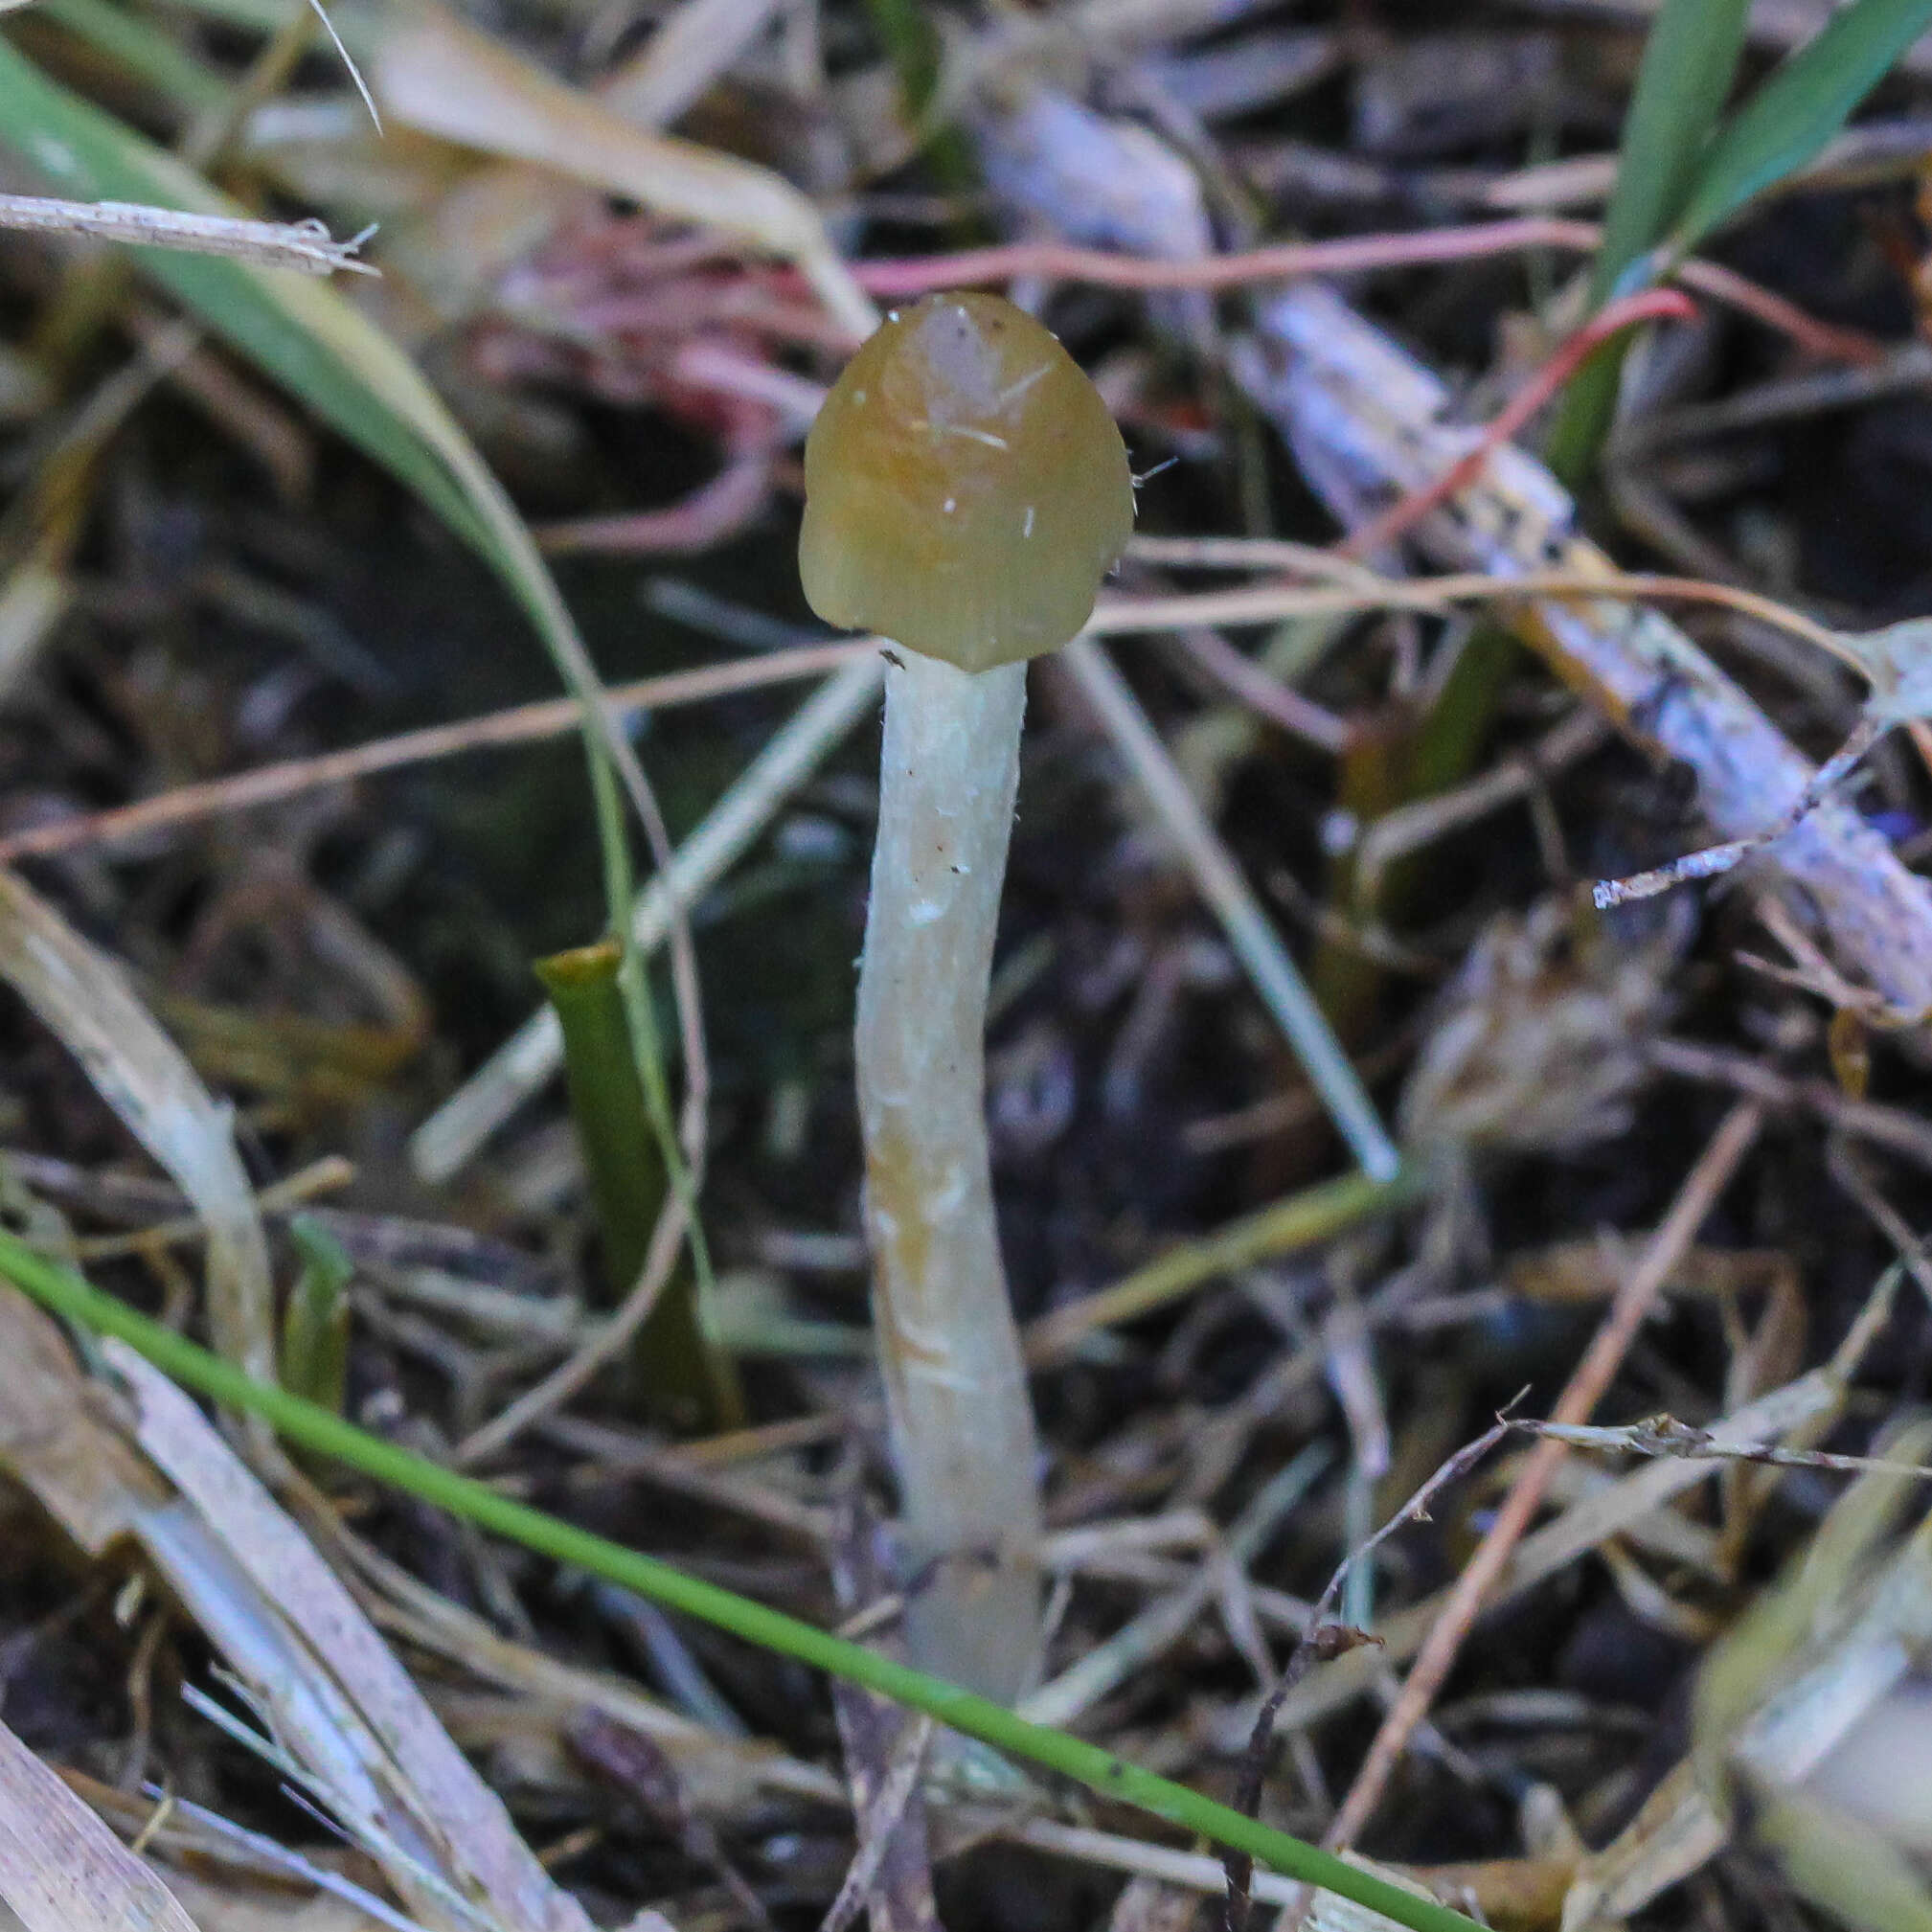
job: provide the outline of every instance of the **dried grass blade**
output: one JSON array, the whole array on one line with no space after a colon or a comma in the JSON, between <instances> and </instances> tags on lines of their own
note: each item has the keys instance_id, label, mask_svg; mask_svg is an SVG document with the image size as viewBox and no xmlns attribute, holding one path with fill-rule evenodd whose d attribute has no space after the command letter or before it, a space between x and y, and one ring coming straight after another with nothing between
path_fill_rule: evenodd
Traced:
<instances>
[{"instance_id":1,"label":"dried grass blade","mask_svg":"<svg viewBox=\"0 0 1932 1932\"><path fill-rule=\"evenodd\" d=\"M106 1825L5 1726L0 1724L0 1905L11 1910L26 1932L195 1932L193 1921L149 1867L120 1842Z\"/></svg>"},{"instance_id":2,"label":"dried grass blade","mask_svg":"<svg viewBox=\"0 0 1932 1932\"><path fill-rule=\"evenodd\" d=\"M284 1919L270 1917L259 1895L246 1905L237 1906L234 1876L222 1883L178 1871L170 1872L172 1888L205 1920L214 1919L207 1932L275 1932L286 1922L289 1932L370 1932L373 1924L396 1932L426 1932L426 1928L360 1886L261 1832L249 1830L213 1810L170 1792L166 1819L156 1835L165 1841L171 1828L187 1827L195 1834L195 1850L219 1869L224 1858L245 1865L261 1880L272 1875L278 1891L291 1882L327 1896L333 1903L320 1906L312 1897L293 1905ZM235 1923L236 1912L257 1907L261 1917ZM149 1786L150 1798L161 1795Z\"/></svg>"},{"instance_id":3,"label":"dried grass blade","mask_svg":"<svg viewBox=\"0 0 1932 1932\"><path fill-rule=\"evenodd\" d=\"M79 935L16 875L0 870L0 978L5 978L80 1062L97 1091L188 1197L208 1230L206 1287L209 1327L218 1351L257 1378L274 1379L274 1324L269 1257L257 1204L233 1142L231 1110L212 1098L192 1066L134 992L118 963Z\"/></svg>"},{"instance_id":4,"label":"dried grass blade","mask_svg":"<svg viewBox=\"0 0 1932 1932\"><path fill-rule=\"evenodd\" d=\"M97 1557L123 1536L142 1541L192 1620L218 1638L229 1666L254 1682L299 1686L313 1666L273 1625L234 1570L212 1555L212 1531L183 1507L148 1460L112 1425L57 1325L23 1296L0 1292L0 1470L27 1489L82 1553ZM412 1644L447 1660L469 1677L508 1690L557 1719L588 1710L651 1737L672 1761L686 1788L704 1808L728 1810L758 1802L767 1791L784 1791L822 1804L839 1802L843 1787L830 1772L783 1755L770 1745L727 1739L662 1707L627 1679L570 1665L499 1637L483 1619L442 1598L324 1515L315 1533L374 1596L373 1617ZM310 1744L307 1762L341 1786L348 1776ZM290 1688L289 1710L313 1709Z\"/></svg>"},{"instance_id":5,"label":"dried grass blade","mask_svg":"<svg viewBox=\"0 0 1932 1932\"><path fill-rule=\"evenodd\" d=\"M503 1923L553 1932L590 1932L582 1908L550 1880L511 1823L502 1803L469 1765L341 1581L178 1388L128 1348L110 1340L102 1350L137 1401L136 1440L204 1523L219 1536L225 1553L327 1682L352 1731L364 1731L376 1755L371 1768L382 1796L384 1824L394 1832L398 1809L414 1824L431 1866ZM419 1915L435 1921L424 1900L411 1900Z\"/></svg>"},{"instance_id":6,"label":"dried grass blade","mask_svg":"<svg viewBox=\"0 0 1932 1932\"><path fill-rule=\"evenodd\" d=\"M615 77L604 97L608 104L634 125L652 127L668 126L694 103L766 29L778 9L778 0L683 0L653 33L643 54Z\"/></svg>"},{"instance_id":7,"label":"dried grass blade","mask_svg":"<svg viewBox=\"0 0 1932 1932\"><path fill-rule=\"evenodd\" d=\"M0 1292L0 1472L28 1491L80 1551L92 1559L102 1557L116 1540L136 1533L146 1518L170 1505L172 1495L144 1458L96 1413L88 1398L88 1386L58 1326L20 1294Z\"/></svg>"},{"instance_id":8,"label":"dried grass blade","mask_svg":"<svg viewBox=\"0 0 1932 1932\"><path fill-rule=\"evenodd\" d=\"M1091 637L1069 644L1060 656L1177 850L1270 1014L1282 1029L1364 1172L1376 1181L1394 1180L1401 1159L1372 1101L1294 963L1120 673Z\"/></svg>"},{"instance_id":9,"label":"dried grass blade","mask_svg":"<svg viewBox=\"0 0 1932 1932\"><path fill-rule=\"evenodd\" d=\"M338 1580L188 1399L136 1358L124 1378L134 1394L144 1457L111 1421L101 1388L82 1375L55 1322L19 1294L0 1294L0 1468L19 1481L90 1555L121 1536L135 1539L174 1602L218 1653L231 1679L276 1742L269 1747L291 1781L321 1798L346 1830L379 1861L395 1893L432 1932L475 1932L478 1921L547 1932L590 1932L575 1901L554 1888L509 1824L500 1803L469 1767Z\"/></svg>"},{"instance_id":10,"label":"dried grass blade","mask_svg":"<svg viewBox=\"0 0 1932 1932\"><path fill-rule=\"evenodd\" d=\"M628 196L662 214L738 235L798 265L833 316L861 340L876 325L877 311L833 249L815 209L801 193L773 171L692 143L641 130L594 100L526 62L440 8L427 7L374 23L372 71L378 96L396 120L418 130L503 157L524 160Z\"/></svg>"},{"instance_id":11,"label":"dried grass blade","mask_svg":"<svg viewBox=\"0 0 1932 1932\"><path fill-rule=\"evenodd\" d=\"M337 241L320 221L274 222L236 216L190 213L148 204L114 201L82 202L13 193L0 194L0 229L88 236L132 244L171 248L324 276L342 270L373 275L379 271L356 256L363 237Z\"/></svg>"}]
</instances>

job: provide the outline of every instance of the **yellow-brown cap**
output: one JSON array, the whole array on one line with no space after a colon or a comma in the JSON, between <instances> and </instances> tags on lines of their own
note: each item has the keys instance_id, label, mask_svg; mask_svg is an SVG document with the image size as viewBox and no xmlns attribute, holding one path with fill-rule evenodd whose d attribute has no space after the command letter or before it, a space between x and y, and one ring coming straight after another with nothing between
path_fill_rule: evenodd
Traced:
<instances>
[{"instance_id":1,"label":"yellow-brown cap","mask_svg":"<svg viewBox=\"0 0 1932 1932\"><path fill-rule=\"evenodd\" d=\"M806 446L807 501L799 552L803 586L809 605L828 623L880 632L911 648L976 672L1057 648L1076 635L1090 615L1099 584L1126 542L1134 520L1131 474L1121 436L1093 384L1048 330L1006 300L982 292L934 295L889 319L855 353L820 411Z\"/></svg>"}]
</instances>

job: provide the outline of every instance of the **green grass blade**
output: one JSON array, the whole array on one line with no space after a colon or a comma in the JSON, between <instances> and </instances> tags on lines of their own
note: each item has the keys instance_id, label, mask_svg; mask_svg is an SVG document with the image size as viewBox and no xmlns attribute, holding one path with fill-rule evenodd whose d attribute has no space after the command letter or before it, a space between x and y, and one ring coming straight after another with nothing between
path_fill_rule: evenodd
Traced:
<instances>
[{"instance_id":1,"label":"green grass blade","mask_svg":"<svg viewBox=\"0 0 1932 1932\"><path fill-rule=\"evenodd\" d=\"M673 1609L931 1716L951 1728L1257 1859L1286 1875L1336 1893L1417 1932L1478 1932L1474 1921L1444 1906L1121 1759L1101 1746L1019 1717L1006 1708L511 1499L482 1483L362 1431L334 1414L254 1379L32 1250L16 1237L0 1231L0 1273L58 1316L126 1343L176 1381L239 1409L261 1416L291 1443L329 1457L537 1553L594 1574Z\"/></svg>"},{"instance_id":2,"label":"green grass blade","mask_svg":"<svg viewBox=\"0 0 1932 1932\"><path fill-rule=\"evenodd\" d=\"M184 50L180 40L148 19L107 0L40 0L35 11L83 39L193 114L220 113L228 107L235 94L232 82Z\"/></svg>"},{"instance_id":3,"label":"green grass blade","mask_svg":"<svg viewBox=\"0 0 1932 1932\"><path fill-rule=\"evenodd\" d=\"M1932 0L1854 0L1773 73L1722 129L1701 161L1693 187L1670 226L1672 252L1686 253L1747 202L1814 158L1905 50L1932 22Z\"/></svg>"},{"instance_id":4,"label":"green grass blade","mask_svg":"<svg viewBox=\"0 0 1932 1932\"><path fill-rule=\"evenodd\" d=\"M1667 0L1650 30L1623 129L1616 183L1593 276L1592 308L1607 301L1629 266L1661 239L1689 197L1735 79L1749 15L1749 0Z\"/></svg>"},{"instance_id":5,"label":"green grass blade","mask_svg":"<svg viewBox=\"0 0 1932 1932\"><path fill-rule=\"evenodd\" d=\"M566 687L582 706L607 914L613 932L627 933L633 885L617 760L627 756L603 710L602 688L584 647L527 529L494 477L406 353L337 290L320 279L174 251L135 249L141 266L208 326L304 400L314 413L409 487L490 564L529 616ZM187 166L47 77L0 38L0 135L76 198L134 201L223 215L243 213ZM626 960L625 987L634 1047L648 1092L662 1092L663 1076L640 972ZM690 1194L688 1172L664 1109L653 1109L673 1185ZM692 1244L701 1282L709 1277L693 1212Z\"/></svg>"},{"instance_id":6,"label":"green grass blade","mask_svg":"<svg viewBox=\"0 0 1932 1932\"><path fill-rule=\"evenodd\" d=\"M230 343L294 392L323 420L399 479L508 577L514 569L508 555L490 555L503 509L483 501L450 450L465 440L401 351L325 282L228 261L157 249L136 249L141 267ZM188 167L45 76L4 40L0 40L0 135L75 198L135 201L220 216L246 214Z\"/></svg>"},{"instance_id":7,"label":"green grass blade","mask_svg":"<svg viewBox=\"0 0 1932 1932\"><path fill-rule=\"evenodd\" d=\"M1591 280L1590 308L1601 307L1650 255L1690 194L1732 85L1744 41L1750 0L1667 0L1649 32L1623 131L1617 178ZM1604 345L1568 383L1545 456L1558 478L1575 489L1588 473L1613 420L1627 337Z\"/></svg>"}]
</instances>

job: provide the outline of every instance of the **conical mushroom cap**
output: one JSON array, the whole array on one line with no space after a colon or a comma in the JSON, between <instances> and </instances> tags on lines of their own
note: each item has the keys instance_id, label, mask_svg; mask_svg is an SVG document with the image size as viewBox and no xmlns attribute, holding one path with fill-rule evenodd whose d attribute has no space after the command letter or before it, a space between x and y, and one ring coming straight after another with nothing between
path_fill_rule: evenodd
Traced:
<instances>
[{"instance_id":1,"label":"conical mushroom cap","mask_svg":"<svg viewBox=\"0 0 1932 1932\"><path fill-rule=\"evenodd\" d=\"M1098 586L1128 538L1134 518L1131 476L1123 441L1094 385L1048 330L1004 299L981 292L936 295L890 318L855 353L819 413L805 448L807 500L800 548L801 578L807 602L829 624L880 632L912 648L974 672L1057 648L1077 634L1091 613Z\"/></svg>"}]
</instances>

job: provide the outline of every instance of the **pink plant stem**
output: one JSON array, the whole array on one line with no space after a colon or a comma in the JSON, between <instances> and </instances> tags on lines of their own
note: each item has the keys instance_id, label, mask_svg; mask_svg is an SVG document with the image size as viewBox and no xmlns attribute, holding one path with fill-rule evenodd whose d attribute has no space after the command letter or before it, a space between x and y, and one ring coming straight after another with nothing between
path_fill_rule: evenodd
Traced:
<instances>
[{"instance_id":1,"label":"pink plant stem","mask_svg":"<svg viewBox=\"0 0 1932 1932\"><path fill-rule=\"evenodd\" d=\"M1662 319L1693 320L1698 312L1687 297L1673 289L1648 289L1614 301L1567 337L1551 357L1487 426L1475 446L1435 481L1400 499L1381 515L1356 530L1335 549L1344 557L1358 557L1382 549L1449 499L1477 481L1492 451L1514 437L1604 342L1641 322Z\"/></svg>"},{"instance_id":2,"label":"pink plant stem","mask_svg":"<svg viewBox=\"0 0 1932 1932\"><path fill-rule=\"evenodd\" d=\"M1475 260L1548 246L1584 253L1596 245L1599 231L1591 224L1547 217L1523 217L1461 227L1303 243L1277 244L1238 254L1177 261L1145 259L1048 241L1004 244L957 253L853 262L853 274L867 292L882 299L911 298L940 288L975 285L1031 276L1142 290L1233 288L1259 281Z\"/></svg>"},{"instance_id":3,"label":"pink plant stem","mask_svg":"<svg viewBox=\"0 0 1932 1932\"><path fill-rule=\"evenodd\" d=\"M1595 223L1551 216L1530 216L1454 227L1273 245L1241 253L1182 261L1137 258L1050 241L1008 244L956 253L853 262L853 276L869 293L885 300L911 298L941 288L979 285L1031 276L1137 290L1227 289L1262 282L1469 261L1541 248L1586 255L1598 248L1602 233ZM1861 332L1820 322L1789 301L1717 264L1694 259L1678 265L1673 279L1727 307L1745 312L1821 359L1869 365L1884 353L1882 345Z\"/></svg>"}]
</instances>

